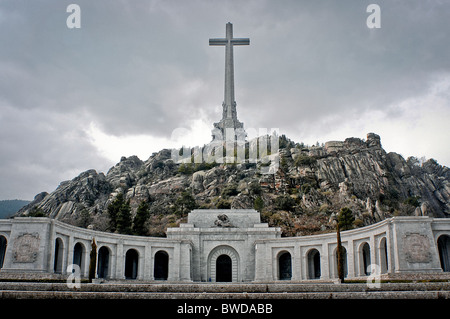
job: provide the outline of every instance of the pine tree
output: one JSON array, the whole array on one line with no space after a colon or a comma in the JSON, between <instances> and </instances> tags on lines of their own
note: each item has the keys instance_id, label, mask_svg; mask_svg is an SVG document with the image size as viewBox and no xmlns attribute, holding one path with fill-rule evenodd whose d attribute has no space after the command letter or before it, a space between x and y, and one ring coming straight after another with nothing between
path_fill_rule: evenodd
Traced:
<instances>
[{"instance_id":1,"label":"pine tree","mask_svg":"<svg viewBox=\"0 0 450 319\"><path fill-rule=\"evenodd\" d=\"M345 230L352 229L353 227L353 222L355 221L355 217L353 216L353 212L347 207L343 207L340 211L337 217L338 218L339 226L341 230Z\"/></svg>"},{"instance_id":2,"label":"pine tree","mask_svg":"<svg viewBox=\"0 0 450 319\"><path fill-rule=\"evenodd\" d=\"M107 208L107 212L110 219L110 223L109 227L111 232L115 232L117 229L117 220L119 213L120 209L124 203L124 195L121 193L119 193L114 200Z\"/></svg>"},{"instance_id":3,"label":"pine tree","mask_svg":"<svg viewBox=\"0 0 450 319\"><path fill-rule=\"evenodd\" d=\"M146 221L149 219L150 215L149 206L147 202L143 201L142 201L139 206L133 221L133 233L137 235L146 235L147 230L145 226Z\"/></svg>"},{"instance_id":4,"label":"pine tree","mask_svg":"<svg viewBox=\"0 0 450 319\"><path fill-rule=\"evenodd\" d=\"M262 196L257 196L254 201L254 209L258 211L259 212L261 212L264 207L264 203L262 198L260 197Z\"/></svg>"},{"instance_id":5,"label":"pine tree","mask_svg":"<svg viewBox=\"0 0 450 319\"><path fill-rule=\"evenodd\" d=\"M117 215L116 222L117 231L122 234L131 234L132 232L132 227L131 211L130 202L128 199L128 201L122 204Z\"/></svg>"},{"instance_id":6,"label":"pine tree","mask_svg":"<svg viewBox=\"0 0 450 319\"><path fill-rule=\"evenodd\" d=\"M79 227L86 228L91 224L92 218L88 210L84 208L84 209L81 210L80 217L77 223L78 228Z\"/></svg>"},{"instance_id":7,"label":"pine tree","mask_svg":"<svg viewBox=\"0 0 450 319\"><path fill-rule=\"evenodd\" d=\"M175 213L181 216L183 216L188 213L192 210L198 207L197 203L196 203L195 199L189 191L186 191L182 192L180 197L175 201L175 205L176 209Z\"/></svg>"}]
</instances>

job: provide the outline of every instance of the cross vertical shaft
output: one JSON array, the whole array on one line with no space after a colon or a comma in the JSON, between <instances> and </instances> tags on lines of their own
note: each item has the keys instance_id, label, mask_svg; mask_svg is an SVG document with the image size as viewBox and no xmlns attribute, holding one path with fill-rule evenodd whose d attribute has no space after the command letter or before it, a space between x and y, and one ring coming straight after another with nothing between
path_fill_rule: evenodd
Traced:
<instances>
[{"instance_id":1,"label":"cross vertical shaft","mask_svg":"<svg viewBox=\"0 0 450 319\"><path fill-rule=\"evenodd\" d=\"M230 22L226 24L226 38L217 38L209 39L209 45L214 46L225 46L225 72L224 95L222 120L214 126L221 129L223 134L226 128L243 128L243 124L238 121L237 118L236 106L234 88L234 69L233 46L236 45L249 45L250 41L248 38L233 38L233 28Z\"/></svg>"}]
</instances>

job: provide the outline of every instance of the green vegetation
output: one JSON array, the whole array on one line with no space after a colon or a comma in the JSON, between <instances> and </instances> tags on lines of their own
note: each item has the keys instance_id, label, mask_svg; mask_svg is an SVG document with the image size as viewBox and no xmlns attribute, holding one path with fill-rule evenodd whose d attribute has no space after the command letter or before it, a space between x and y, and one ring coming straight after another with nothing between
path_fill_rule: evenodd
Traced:
<instances>
[{"instance_id":1,"label":"green vegetation","mask_svg":"<svg viewBox=\"0 0 450 319\"><path fill-rule=\"evenodd\" d=\"M299 155L295 160L294 165L295 163L295 166L310 165L314 164L317 160L315 157L311 156L303 155Z\"/></svg>"},{"instance_id":2,"label":"green vegetation","mask_svg":"<svg viewBox=\"0 0 450 319\"><path fill-rule=\"evenodd\" d=\"M227 198L231 196L235 196L239 194L239 192L237 189L237 184L235 183L230 183L226 185L222 191L221 194L222 197Z\"/></svg>"},{"instance_id":3,"label":"green vegetation","mask_svg":"<svg viewBox=\"0 0 450 319\"><path fill-rule=\"evenodd\" d=\"M418 207L420 206L420 202L419 201L420 197L418 196L410 196L412 197L408 197L404 202L404 204L409 205L414 207Z\"/></svg>"},{"instance_id":4,"label":"green vegetation","mask_svg":"<svg viewBox=\"0 0 450 319\"><path fill-rule=\"evenodd\" d=\"M217 208L220 209L230 209L231 207L231 202L228 200L222 199L221 198L217 204Z\"/></svg>"},{"instance_id":5,"label":"green vegetation","mask_svg":"<svg viewBox=\"0 0 450 319\"><path fill-rule=\"evenodd\" d=\"M28 216L31 217L46 217L46 215L44 211L42 209L35 206L36 207L33 207L30 211Z\"/></svg>"},{"instance_id":6,"label":"green vegetation","mask_svg":"<svg viewBox=\"0 0 450 319\"><path fill-rule=\"evenodd\" d=\"M190 192L191 191L183 191L180 195L175 202L175 214L182 217L186 215L192 210L198 207L198 204L197 204L195 199Z\"/></svg>"},{"instance_id":7,"label":"green vegetation","mask_svg":"<svg viewBox=\"0 0 450 319\"><path fill-rule=\"evenodd\" d=\"M109 228L111 232L117 232L123 234L131 234L132 232L131 225L132 227L131 212L130 204L129 200L125 201L123 193L119 193L111 204L107 208L107 213L110 219Z\"/></svg>"},{"instance_id":8,"label":"green vegetation","mask_svg":"<svg viewBox=\"0 0 450 319\"><path fill-rule=\"evenodd\" d=\"M130 202L129 200L124 203L121 206L118 213L116 221L117 231L122 234L132 234L132 224L131 211Z\"/></svg>"},{"instance_id":9,"label":"green vegetation","mask_svg":"<svg viewBox=\"0 0 450 319\"><path fill-rule=\"evenodd\" d=\"M185 175L189 175L194 173L195 172L204 170L208 170L214 167L220 165L215 162L209 163L205 162L199 163L181 163L178 169L178 172Z\"/></svg>"},{"instance_id":10,"label":"green vegetation","mask_svg":"<svg viewBox=\"0 0 450 319\"><path fill-rule=\"evenodd\" d=\"M282 196L278 196L275 200L275 207L280 210L282 210L292 212L295 205L296 204L294 199L291 196L287 195L280 195Z\"/></svg>"},{"instance_id":11,"label":"green vegetation","mask_svg":"<svg viewBox=\"0 0 450 319\"><path fill-rule=\"evenodd\" d=\"M84 228L87 228L90 224L92 220L91 216L88 210L84 208L84 209L81 210L79 219L78 220L76 224L76 226Z\"/></svg>"},{"instance_id":12,"label":"green vegetation","mask_svg":"<svg viewBox=\"0 0 450 319\"><path fill-rule=\"evenodd\" d=\"M133 220L133 234L142 236L147 234L147 230L145 225L150 216L150 212L148 203L144 201L142 201L137 209L136 215L135 216Z\"/></svg>"},{"instance_id":13,"label":"green vegetation","mask_svg":"<svg viewBox=\"0 0 450 319\"><path fill-rule=\"evenodd\" d=\"M353 228L353 224L355 220L355 218L353 215L353 213L350 208L346 207L343 207L337 216L338 221L340 229L341 230L348 230Z\"/></svg>"},{"instance_id":14,"label":"green vegetation","mask_svg":"<svg viewBox=\"0 0 450 319\"><path fill-rule=\"evenodd\" d=\"M262 212L262 210L264 207L264 203L261 197L262 196L257 196L254 201L254 209L259 212Z\"/></svg>"}]
</instances>

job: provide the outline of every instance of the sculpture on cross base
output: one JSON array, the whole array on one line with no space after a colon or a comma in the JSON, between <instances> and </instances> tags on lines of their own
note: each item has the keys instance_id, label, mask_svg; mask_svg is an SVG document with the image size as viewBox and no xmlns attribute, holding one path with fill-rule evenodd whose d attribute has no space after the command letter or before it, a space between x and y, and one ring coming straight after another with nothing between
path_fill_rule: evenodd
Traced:
<instances>
[{"instance_id":1,"label":"sculpture on cross base","mask_svg":"<svg viewBox=\"0 0 450 319\"><path fill-rule=\"evenodd\" d=\"M228 216L225 214L220 214L217 216L217 220L214 223L215 226L220 227L234 227L231 223Z\"/></svg>"}]
</instances>

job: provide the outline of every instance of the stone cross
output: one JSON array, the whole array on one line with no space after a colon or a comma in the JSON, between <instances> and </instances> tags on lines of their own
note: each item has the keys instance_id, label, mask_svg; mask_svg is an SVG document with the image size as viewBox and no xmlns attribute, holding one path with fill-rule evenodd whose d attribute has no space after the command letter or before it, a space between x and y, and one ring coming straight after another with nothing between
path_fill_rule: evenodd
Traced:
<instances>
[{"instance_id":1,"label":"stone cross","mask_svg":"<svg viewBox=\"0 0 450 319\"><path fill-rule=\"evenodd\" d=\"M209 39L209 45L214 46L225 46L226 50L225 59L225 89L223 107L223 116L222 121L229 120L226 122L238 122L236 112L236 105L234 93L234 73L233 50L233 45L249 45L250 43L249 38L233 38L233 32L232 25L229 21L226 25L226 38L215 38ZM231 125L226 125L222 129L230 126ZM235 129L237 125L233 125Z\"/></svg>"}]
</instances>

